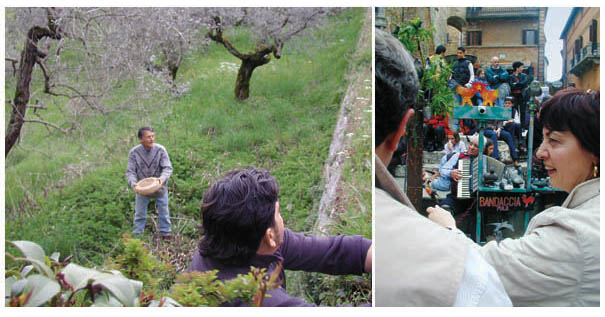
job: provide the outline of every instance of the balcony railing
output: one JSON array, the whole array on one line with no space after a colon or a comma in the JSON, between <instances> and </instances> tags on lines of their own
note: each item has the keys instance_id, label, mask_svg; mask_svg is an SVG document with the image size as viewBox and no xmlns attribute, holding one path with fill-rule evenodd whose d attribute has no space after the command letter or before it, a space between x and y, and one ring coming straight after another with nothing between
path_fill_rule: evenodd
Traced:
<instances>
[{"instance_id":1,"label":"balcony railing","mask_svg":"<svg viewBox=\"0 0 605 317\"><path fill-rule=\"evenodd\" d=\"M578 76L580 76L594 64L599 64L600 56L600 46L598 42L590 42L581 49L579 53L576 53L573 57L570 62L571 67L570 72Z\"/></svg>"},{"instance_id":2,"label":"balcony railing","mask_svg":"<svg viewBox=\"0 0 605 317\"><path fill-rule=\"evenodd\" d=\"M536 7L470 7L466 9L466 16L467 20L489 19L506 18L539 18L540 8Z\"/></svg>"}]
</instances>

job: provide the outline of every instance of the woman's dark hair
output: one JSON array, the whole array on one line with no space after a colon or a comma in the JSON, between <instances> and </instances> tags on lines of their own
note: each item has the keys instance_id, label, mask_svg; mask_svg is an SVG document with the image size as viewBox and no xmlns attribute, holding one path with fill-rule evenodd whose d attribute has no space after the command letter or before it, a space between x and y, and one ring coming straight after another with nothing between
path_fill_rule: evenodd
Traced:
<instances>
[{"instance_id":1,"label":"woman's dark hair","mask_svg":"<svg viewBox=\"0 0 605 317\"><path fill-rule=\"evenodd\" d=\"M568 88L557 92L557 93L541 105L539 116L539 120L543 127L553 131L570 131L578 140L583 148L594 155L599 159L600 133L600 92L586 92L580 89L574 88Z\"/></svg>"},{"instance_id":2,"label":"woman's dark hair","mask_svg":"<svg viewBox=\"0 0 605 317\"><path fill-rule=\"evenodd\" d=\"M229 172L221 179L216 182L204 193L201 211L203 236L198 249L202 255L225 264L234 265L247 265L258 250L263 236L267 229L275 225L275 206L279 196L279 187L274 177L264 169L250 167L244 170L234 170Z\"/></svg>"},{"instance_id":3,"label":"woman's dark hair","mask_svg":"<svg viewBox=\"0 0 605 317\"><path fill-rule=\"evenodd\" d=\"M456 143L460 143L460 136L458 132L453 132L452 134Z\"/></svg>"},{"instance_id":4,"label":"woman's dark hair","mask_svg":"<svg viewBox=\"0 0 605 317\"><path fill-rule=\"evenodd\" d=\"M484 138L485 142L483 152L484 155L487 155L488 153L488 148L491 146L495 146L492 140L488 138Z\"/></svg>"},{"instance_id":5,"label":"woman's dark hair","mask_svg":"<svg viewBox=\"0 0 605 317\"><path fill-rule=\"evenodd\" d=\"M145 127L141 127L138 131L138 133L137 135L139 139L142 139L144 134L144 131L148 131L153 132L153 128L149 126L143 126Z\"/></svg>"}]
</instances>

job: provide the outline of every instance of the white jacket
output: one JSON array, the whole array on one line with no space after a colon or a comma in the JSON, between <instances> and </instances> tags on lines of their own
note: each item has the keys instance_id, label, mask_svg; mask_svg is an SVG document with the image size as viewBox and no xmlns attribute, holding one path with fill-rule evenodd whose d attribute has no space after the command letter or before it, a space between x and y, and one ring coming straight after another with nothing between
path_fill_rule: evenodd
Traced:
<instances>
[{"instance_id":1,"label":"white jacket","mask_svg":"<svg viewBox=\"0 0 605 317\"><path fill-rule=\"evenodd\" d=\"M585 182L575 187L561 206L550 208L538 214L531 220L524 236L517 239L506 239L498 243L493 240L479 250L485 258L497 271L514 306L600 306L600 300L600 179L596 178Z\"/></svg>"},{"instance_id":2,"label":"white jacket","mask_svg":"<svg viewBox=\"0 0 605 317\"><path fill-rule=\"evenodd\" d=\"M461 232L448 230L416 212L405 195L379 159L375 159L376 186L374 190L375 198L374 214L375 218L375 264L373 277L375 281L375 306L511 306L511 302L505 292L496 272L471 245L474 244Z\"/></svg>"}]
</instances>

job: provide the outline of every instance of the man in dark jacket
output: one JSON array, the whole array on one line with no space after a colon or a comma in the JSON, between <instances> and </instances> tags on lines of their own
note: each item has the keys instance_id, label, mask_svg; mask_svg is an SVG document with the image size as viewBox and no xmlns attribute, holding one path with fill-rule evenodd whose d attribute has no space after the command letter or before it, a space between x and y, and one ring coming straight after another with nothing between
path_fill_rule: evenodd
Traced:
<instances>
[{"instance_id":1,"label":"man in dark jacket","mask_svg":"<svg viewBox=\"0 0 605 317\"><path fill-rule=\"evenodd\" d=\"M498 99L496 101L496 106L503 107L504 103L504 99L508 95L502 92L509 90L507 89L502 89L501 86L504 85L508 86L509 76L508 72L504 68L499 65L499 58L495 55L491 60L491 66L487 68L486 73L486 79L490 85L490 89L498 89L499 91Z\"/></svg>"},{"instance_id":2,"label":"man in dark jacket","mask_svg":"<svg viewBox=\"0 0 605 317\"><path fill-rule=\"evenodd\" d=\"M519 61L513 62L513 72L510 76L509 81L510 86L512 95L515 100L515 107L519 110L521 125L522 129L527 129L526 122L526 116L527 108L525 100L524 91L528 86L529 81L528 80L527 75L523 73L523 68L524 64Z\"/></svg>"},{"instance_id":3,"label":"man in dark jacket","mask_svg":"<svg viewBox=\"0 0 605 317\"><path fill-rule=\"evenodd\" d=\"M204 195L202 204L203 238L193 255L193 260L189 270L203 272L217 269L217 277L222 280L231 280L239 274L247 274L250 270L250 266L267 269L267 274L271 274L281 261L284 269L333 274L361 274L372 270L372 252L371 241L360 236L349 236L313 237L293 232L285 228L280 212L279 195L279 187L274 177L264 169L249 168L244 170L234 170L227 173L225 177L215 182ZM266 292L272 296L264 298L263 306L314 306L300 299L291 296L286 293L285 273L281 270L277 281L284 281L280 287ZM242 306L247 304L240 302L224 304Z\"/></svg>"}]
</instances>

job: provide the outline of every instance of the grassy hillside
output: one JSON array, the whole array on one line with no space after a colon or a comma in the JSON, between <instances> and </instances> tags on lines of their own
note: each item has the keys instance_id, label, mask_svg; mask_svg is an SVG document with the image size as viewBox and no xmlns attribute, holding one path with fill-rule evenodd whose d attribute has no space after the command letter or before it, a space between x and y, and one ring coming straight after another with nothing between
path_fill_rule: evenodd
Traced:
<instances>
[{"instance_id":1,"label":"grassy hillside","mask_svg":"<svg viewBox=\"0 0 605 317\"><path fill-rule=\"evenodd\" d=\"M195 226L199 219L199 204L203 193L212 181L228 170L252 165L269 169L281 184L280 197L284 219L288 227L301 231L309 231L314 221L314 205L321 195L321 174L339 107L347 84L345 73L359 60L350 58L355 49L364 17L364 9L352 9L344 12L310 36L303 36L286 43L282 57L255 70L250 86L251 98L241 103L234 98L233 92L238 60L214 43L206 53L190 52L176 80L190 85L190 91L175 100L166 94L156 94L152 99L136 100L126 84L115 94L114 103L134 102L129 110L105 115L90 115L83 119L81 129L65 135L34 125L27 126L20 146L9 155L6 162L6 240L33 240L47 250L58 250L62 255L73 254L79 263L100 265L110 252L122 233L131 232L134 209L134 194L127 185L124 175L129 148L139 143L134 134L141 125L152 125L156 131L156 141L167 148L175 170L169 182L170 207L174 230L192 239L198 238ZM228 34L236 46L252 43L246 29L237 29ZM6 98L11 99L15 84L6 80ZM49 119L62 116L51 107L46 113ZM153 228L152 221L148 221L147 235Z\"/></svg>"}]
</instances>

